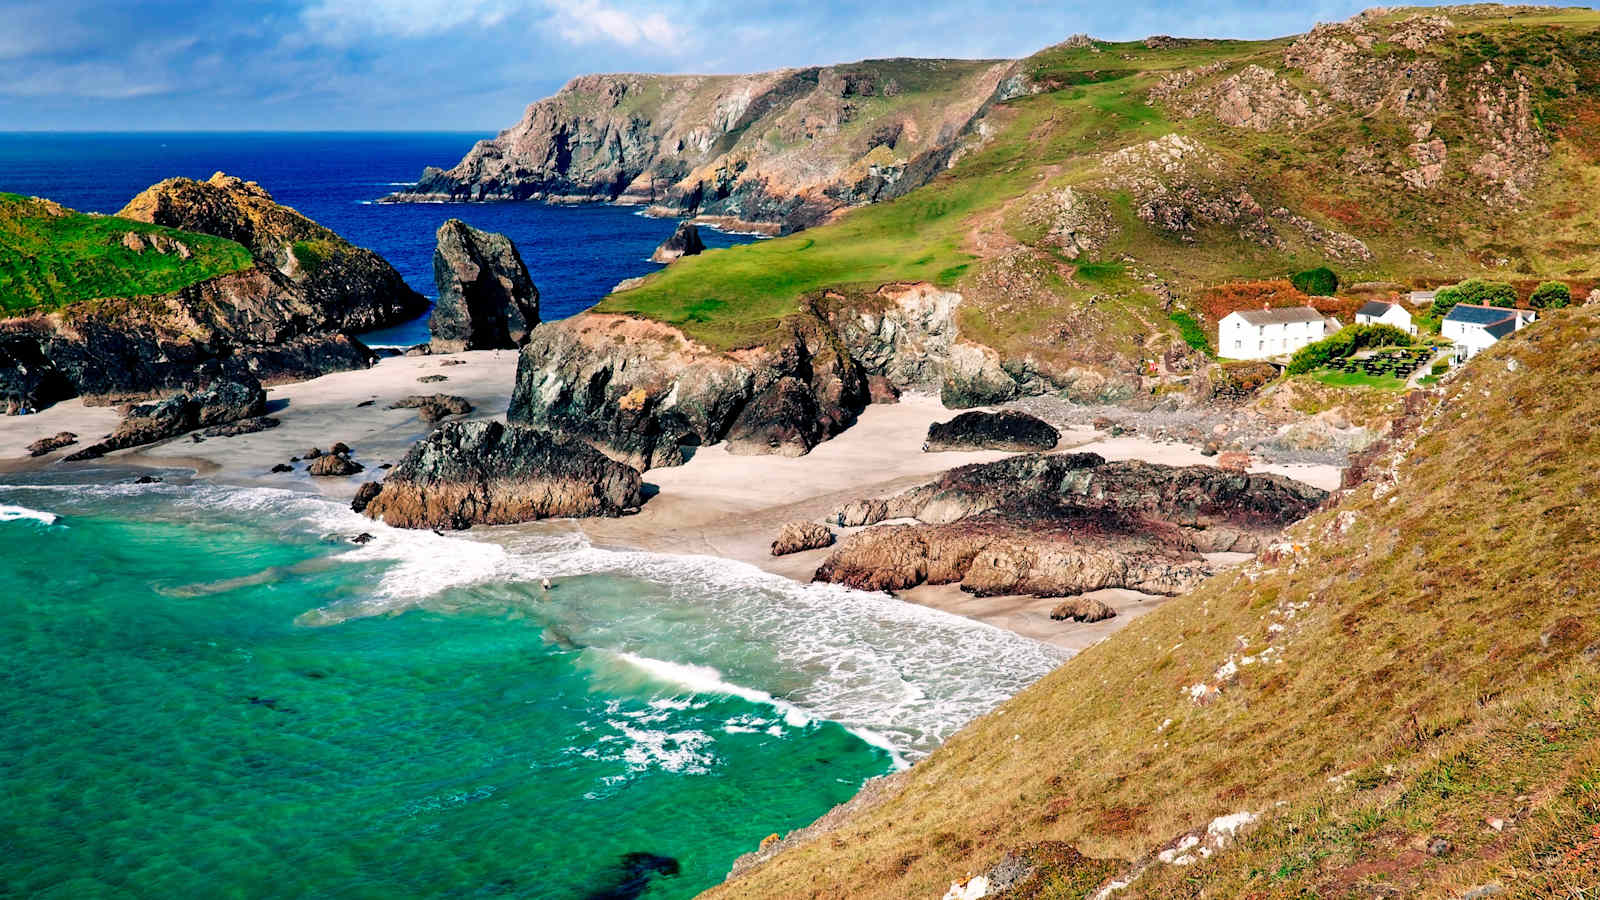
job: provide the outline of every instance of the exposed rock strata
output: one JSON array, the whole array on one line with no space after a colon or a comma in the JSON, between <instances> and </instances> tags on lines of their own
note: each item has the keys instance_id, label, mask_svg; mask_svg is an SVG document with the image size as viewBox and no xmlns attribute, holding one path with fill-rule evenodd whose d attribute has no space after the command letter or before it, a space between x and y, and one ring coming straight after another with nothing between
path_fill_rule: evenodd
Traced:
<instances>
[{"instance_id":1,"label":"exposed rock strata","mask_svg":"<svg viewBox=\"0 0 1600 900\"><path fill-rule=\"evenodd\" d=\"M1046 451L1054 449L1060 439L1059 431L1044 421L1025 413L1007 410L994 413L977 411L964 413L947 422L931 424L922 449L926 452L965 450L997 450L1015 452Z\"/></svg>"},{"instance_id":2,"label":"exposed rock strata","mask_svg":"<svg viewBox=\"0 0 1600 900\"><path fill-rule=\"evenodd\" d=\"M513 349L526 343L532 328L539 323L539 293L514 243L504 235L481 231L453 218L442 224L437 232L432 264L438 295L429 323L431 350L440 354L482 349Z\"/></svg>"},{"instance_id":3,"label":"exposed rock strata","mask_svg":"<svg viewBox=\"0 0 1600 900\"><path fill-rule=\"evenodd\" d=\"M778 223L786 230L814 225L839 208L897 197L922 184L944 169L965 141L974 139L975 124L994 101L1024 92L1015 62L897 59L730 76L587 75L570 81L557 95L531 104L520 122L493 139L479 142L453 169L427 168L417 184L389 198L394 201L541 200L556 202L607 201L647 204L678 215L720 216L751 223Z\"/></svg>"},{"instance_id":4,"label":"exposed rock strata","mask_svg":"<svg viewBox=\"0 0 1600 900\"><path fill-rule=\"evenodd\" d=\"M509 524L550 517L579 516L617 516L641 506L643 486L638 471L611 460L590 447L536 429L490 422L448 423L417 444L387 476L375 496L369 496L363 514L396 527L466 528L476 524Z\"/></svg>"},{"instance_id":5,"label":"exposed rock strata","mask_svg":"<svg viewBox=\"0 0 1600 900\"><path fill-rule=\"evenodd\" d=\"M923 583L961 583L962 589L982 596L1009 594L1067 596L1113 586L1160 594L1182 593L1212 572L1199 553L1226 551L1257 552L1278 529L1316 509L1326 492L1278 476L1231 473L1207 466L1171 467L1138 462L1108 462L1094 453L1047 456L1029 455L955 469L935 481L883 501L882 509L863 504L840 512L864 523L885 518L916 518L918 525L878 525L846 538L817 571L816 579L872 590L897 590Z\"/></svg>"},{"instance_id":6,"label":"exposed rock strata","mask_svg":"<svg viewBox=\"0 0 1600 900\"><path fill-rule=\"evenodd\" d=\"M690 221L681 221L671 235L651 254L651 260L658 263L671 263L682 257L697 255L705 251L705 246L700 236L698 227Z\"/></svg>"},{"instance_id":7,"label":"exposed rock strata","mask_svg":"<svg viewBox=\"0 0 1600 900\"><path fill-rule=\"evenodd\" d=\"M374 252L357 247L291 208L277 203L261 185L217 172L204 182L179 177L160 182L133 198L117 215L139 221L227 238L245 246L260 264L284 276L320 314L328 326L351 331L367 330L415 318L427 309L426 300L406 285L396 270Z\"/></svg>"},{"instance_id":8,"label":"exposed rock strata","mask_svg":"<svg viewBox=\"0 0 1600 900\"><path fill-rule=\"evenodd\" d=\"M869 399L862 367L840 349L834 336L814 319L796 319L782 338L764 347L721 354L688 340L680 331L658 323L611 315L589 314L539 327L520 358L515 389L508 412L509 421L545 428L585 440L639 469L682 463L684 447L727 441L732 452L800 455L852 424Z\"/></svg>"}]
</instances>

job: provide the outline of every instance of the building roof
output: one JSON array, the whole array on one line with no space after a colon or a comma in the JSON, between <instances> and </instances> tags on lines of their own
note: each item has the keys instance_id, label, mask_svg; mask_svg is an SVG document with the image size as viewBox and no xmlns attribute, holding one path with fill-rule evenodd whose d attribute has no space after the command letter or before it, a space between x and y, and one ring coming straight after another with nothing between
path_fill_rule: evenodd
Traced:
<instances>
[{"instance_id":1,"label":"building roof","mask_svg":"<svg viewBox=\"0 0 1600 900\"><path fill-rule=\"evenodd\" d=\"M1387 314L1390 310L1394 309L1398 305L1380 301L1369 301L1362 306L1358 311L1358 315L1364 315L1376 317L1381 317Z\"/></svg>"},{"instance_id":2,"label":"building roof","mask_svg":"<svg viewBox=\"0 0 1600 900\"><path fill-rule=\"evenodd\" d=\"M1445 317L1445 321L1482 326L1496 325L1509 320L1514 324L1518 314L1517 310L1509 308L1463 304L1456 304Z\"/></svg>"},{"instance_id":3,"label":"building roof","mask_svg":"<svg viewBox=\"0 0 1600 900\"><path fill-rule=\"evenodd\" d=\"M1512 316L1491 325L1485 326L1484 330L1497 339L1501 339L1512 333L1516 330L1516 317Z\"/></svg>"},{"instance_id":4,"label":"building roof","mask_svg":"<svg viewBox=\"0 0 1600 900\"><path fill-rule=\"evenodd\" d=\"M1252 325L1259 326L1323 321L1323 315L1311 307L1294 307L1262 310L1240 310L1235 313Z\"/></svg>"}]
</instances>

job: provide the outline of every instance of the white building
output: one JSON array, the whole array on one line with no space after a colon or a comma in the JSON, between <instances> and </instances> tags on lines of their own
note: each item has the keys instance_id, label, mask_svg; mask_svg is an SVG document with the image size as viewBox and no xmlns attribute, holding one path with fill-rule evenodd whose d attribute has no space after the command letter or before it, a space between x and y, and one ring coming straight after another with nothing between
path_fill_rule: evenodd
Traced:
<instances>
[{"instance_id":1,"label":"white building","mask_svg":"<svg viewBox=\"0 0 1600 900\"><path fill-rule=\"evenodd\" d=\"M1460 362L1473 357L1506 336L1532 323L1536 317L1534 311L1499 307L1463 304L1456 304L1441 323L1441 335L1453 341L1456 347L1455 360Z\"/></svg>"},{"instance_id":2,"label":"white building","mask_svg":"<svg viewBox=\"0 0 1600 900\"><path fill-rule=\"evenodd\" d=\"M1289 354L1338 330L1340 326L1338 322L1309 307L1235 311L1219 321L1219 355L1233 359L1259 359Z\"/></svg>"},{"instance_id":3,"label":"white building","mask_svg":"<svg viewBox=\"0 0 1600 900\"><path fill-rule=\"evenodd\" d=\"M1411 314L1399 304L1379 301L1372 301L1363 305L1354 317L1357 324L1379 324L1393 326L1413 335L1417 333L1417 327L1412 320Z\"/></svg>"}]
</instances>

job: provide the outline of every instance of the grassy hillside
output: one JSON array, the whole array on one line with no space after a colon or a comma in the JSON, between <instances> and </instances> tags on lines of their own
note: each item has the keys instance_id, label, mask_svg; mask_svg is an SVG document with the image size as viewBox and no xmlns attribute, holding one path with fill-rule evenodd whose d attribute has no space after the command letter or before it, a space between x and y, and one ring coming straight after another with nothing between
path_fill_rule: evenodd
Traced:
<instances>
[{"instance_id":1,"label":"grassy hillside","mask_svg":"<svg viewBox=\"0 0 1600 900\"><path fill-rule=\"evenodd\" d=\"M183 232L115 217L84 215L48 202L0 192L0 315L52 310L77 301L111 297L131 297L167 293L253 264L250 253L242 246L226 239Z\"/></svg>"},{"instance_id":2,"label":"grassy hillside","mask_svg":"<svg viewBox=\"0 0 1600 900\"><path fill-rule=\"evenodd\" d=\"M1304 521L1264 557L1142 617L958 734L878 803L828 833L788 850L739 881L709 893L716 897L939 897L956 880L989 870L1006 852L1062 841L1088 860L1050 844L1036 851L1034 879L1012 896L1083 897L1115 871L1133 882L1116 897L1457 897L1474 886L1497 883L1508 897L1593 897L1600 884L1600 509L1596 506L1600 359L1600 308L1557 312L1477 358L1442 391L1413 399L1416 428L1338 505ZM1235 844L1185 866L1162 863L1154 855L1223 815L1258 816Z\"/></svg>"},{"instance_id":3,"label":"grassy hillside","mask_svg":"<svg viewBox=\"0 0 1600 900\"><path fill-rule=\"evenodd\" d=\"M1166 299L1195 311L1205 287L1233 279L1270 279L1328 264L1346 281L1428 282L1483 274L1504 278L1582 277L1600 271L1600 212L1578 200L1600 187L1600 12L1465 7L1436 10L1403 9L1297 39L1233 41L1068 42L1022 61L1034 92L997 105L953 167L906 197L845 213L834 222L784 239L714 252L678 264L603 302L602 310L642 314L675 324L715 347L758 343L809 291L924 279L962 291L964 332L1009 354L1083 359L1114 352L1133 356L1156 335L1179 339Z\"/></svg>"}]
</instances>

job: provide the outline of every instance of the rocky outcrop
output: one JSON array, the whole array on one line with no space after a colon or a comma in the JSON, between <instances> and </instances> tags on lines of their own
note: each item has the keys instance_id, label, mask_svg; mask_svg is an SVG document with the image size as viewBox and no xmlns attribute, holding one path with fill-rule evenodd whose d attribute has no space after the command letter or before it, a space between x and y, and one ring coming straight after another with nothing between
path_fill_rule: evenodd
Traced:
<instances>
[{"instance_id":1,"label":"rocky outcrop","mask_svg":"<svg viewBox=\"0 0 1600 900\"><path fill-rule=\"evenodd\" d=\"M1017 65L1011 62L895 59L731 76L588 75L573 80L554 96L530 105L521 121L495 138L480 142L450 170L428 168L417 184L390 197L390 201L530 200L648 203L673 214L716 216L795 229L818 223L839 208L901 196L941 172L964 142L977 138L975 124L993 101L1017 93Z\"/></svg>"},{"instance_id":2,"label":"rocky outcrop","mask_svg":"<svg viewBox=\"0 0 1600 900\"><path fill-rule=\"evenodd\" d=\"M852 424L868 401L865 373L840 347L836 337L817 320L802 316L785 324L782 334L764 347L720 353L691 341L678 330L656 322L602 314L587 314L540 326L522 352L508 418L512 422L547 429L588 442L638 469L682 463L684 448L725 441L734 453L800 455Z\"/></svg>"},{"instance_id":3,"label":"rocky outcrop","mask_svg":"<svg viewBox=\"0 0 1600 900\"><path fill-rule=\"evenodd\" d=\"M1103 601L1096 598L1081 596L1064 601L1052 610L1050 616L1054 620L1070 620L1082 623L1092 623L1106 620L1116 616L1116 611Z\"/></svg>"},{"instance_id":4,"label":"rocky outcrop","mask_svg":"<svg viewBox=\"0 0 1600 900\"><path fill-rule=\"evenodd\" d=\"M862 523L890 518L915 518L919 524L876 526L846 538L817 571L816 579L872 590L897 590L925 583L961 583L962 589L982 596L1017 594L1066 597L1110 586L1161 594L1185 592L1213 571L1199 553L1260 550L1281 528L1314 510L1327 495L1321 490L1278 476L1232 473L1208 466L1170 467L1134 461L1113 463L1087 453L1044 456L1033 454L954 469L938 479L883 501L881 510L865 504L845 510Z\"/></svg>"},{"instance_id":5,"label":"rocky outcrop","mask_svg":"<svg viewBox=\"0 0 1600 900\"><path fill-rule=\"evenodd\" d=\"M682 257L697 255L705 251L705 246L700 236L698 227L690 221L681 221L671 236L655 249L651 256L651 260L658 263L668 264Z\"/></svg>"},{"instance_id":6,"label":"rocky outcrop","mask_svg":"<svg viewBox=\"0 0 1600 900\"><path fill-rule=\"evenodd\" d=\"M77 443L77 436L74 432L62 431L54 435L41 438L29 444L26 448L32 458L46 455L57 450Z\"/></svg>"},{"instance_id":7,"label":"rocky outcrop","mask_svg":"<svg viewBox=\"0 0 1600 900\"><path fill-rule=\"evenodd\" d=\"M452 217L438 228L432 266L438 295L429 323L432 352L449 353L482 349L511 349L525 345L533 327L539 323L539 294L514 243L502 234L479 231Z\"/></svg>"},{"instance_id":8,"label":"rocky outcrop","mask_svg":"<svg viewBox=\"0 0 1600 900\"><path fill-rule=\"evenodd\" d=\"M857 499L849 503L834 515L834 520L842 527L853 527L877 524L885 519L888 513L888 502L880 499Z\"/></svg>"},{"instance_id":9,"label":"rocky outcrop","mask_svg":"<svg viewBox=\"0 0 1600 900\"><path fill-rule=\"evenodd\" d=\"M390 405L389 409L413 408L418 410L418 416L425 424L432 424L451 416L469 414L473 409L472 404L464 398L456 395L434 394L432 395L410 395Z\"/></svg>"},{"instance_id":10,"label":"rocky outcrop","mask_svg":"<svg viewBox=\"0 0 1600 900\"><path fill-rule=\"evenodd\" d=\"M1060 432L1048 423L1028 414L1010 410L992 413L975 411L964 413L947 422L931 424L923 448L924 452L967 450L997 450L1013 452L1047 451L1055 448L1060 438Z\"/></svg>"},{"instance_id":11,"label":"rocky outcrop","mask_svg":"<svg viewBox=\"0 0 1600 900\"><path fill-rule=\"evenodd\" d=\"M266 410L266 396L261 384L249 376L235 373L195 393L180 393L159 402L132 406L114 431L105 440L85 448L67 458L72 461L98 458L106 453L166 440L199 429L222 428L230 424L263 417Z\"/></svg>"},{"instance_id":12,"label":"rocky outcrop","mask_svg":"<svg viewBox=\"0 0 1600 900\"><path fill-rule=\"evenodd\" d=\"M160 182L136 196L117 214L125 218L231 239L245 246L260 265L280 274L302 294L305 302L316 308L324 325L338 330L363 331L416 318L428 309L426 300L406 285L396 270L374 252L357 247L293 209L279 204L260 185L218 172L205 181L177 177Z\"/></svg>"},{"instance_id":13,"label":"rocky outcrop","mask_svg":"<svg viewBox=\"0 0 1600 900\"><path fill-rule=\"evenodd\" d=\"M781 556L830 546L834 540L834 534L823 524L807 521L793 521L783 525L771 546L771 556Z\"/></svg>"},{"instance_id":14,"label":"rocky outcrop","mask_svg":"<svg viewBox=\"0 0 1600 900\"><path fill-rule=\"evenodd\" d=\"M591 447L536 429L490 422L448 423L420 442L390 471L375 496L369 496L363 514L396 527L466 528L476 524L509 524L550 517L583 516L617 516L640 507L642 483L637 470L611 460Z\"/></svg>"},{"instance_id":15,"label":"rocky outcrop","mask_svg":"<svg viewBox=\"0 0 1600 900\"><path fill-rule=\"evenodd\" d=\"M339 453L335 452L319 456L308 464L306 470L309 475L320 477L345 477L362 472L365 467L361 464L350 459L348 453Z\"/></svg>"}]
</instances>

